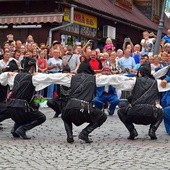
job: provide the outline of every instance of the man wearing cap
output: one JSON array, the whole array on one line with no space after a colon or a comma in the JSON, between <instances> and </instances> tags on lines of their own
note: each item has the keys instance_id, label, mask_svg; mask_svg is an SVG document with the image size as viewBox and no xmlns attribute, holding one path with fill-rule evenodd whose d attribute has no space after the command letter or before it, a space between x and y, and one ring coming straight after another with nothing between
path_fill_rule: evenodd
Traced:
<instances>
[{"instance_id":1,"label":"man wearing cap","mask_svg":"<svg viewBox=\"0 0 170 170\"><path fill-rule=\"evenodd\" d=\"M77 70L80 64L80 58L78 54L73 54L73 48L70 44L67 48L67 53L66 55L62 57L63 63L64 66L68 65L70 67L71 73L77 73Z\"/></svg>"},{"instance_id":2,"label":"man wearing cap","mask_svg":"<svg viewBox=\"0 0 170 170\"><path fill-rule=\"evenodd\" d=\"M106 85L106 86L97 87L96 92L96 96L93 100L93 102L97 108L99 108L101 110L103 109L103 105L107 102L109 102L110 106L109 104L109 115L113 115L115 110L116 105L118 105L119 101L115 88L114 88L111 86ZM104 66L102 70L102 74L105 75L111 75L111 68L108 66Z\"/></svg>"},{"instance_id":3,"label":"man wearing cap","mask_svg":"<svg viewBox=\"0 0 170 170\"><path fill-rule=\"evenodd\" d=\"M160 101L158 89L157 82L151 74L151 69L149 65L147 64L142 64L137 74L136 82L132 91L132 95L128 98L129 102L131 105L131 107L125 107L118 110L118 115L120 119L128 130L130 134L128 138L128 139L133 140L138 136L138 134L133 124L133 123L138 124L146 125L150 125L149 131L148 134L150 136L151 140L153 140L157 139L156 135L155 133L157 129L162 121L163 117L163 112L160 105Z\"/></svg>"}]
</instances>

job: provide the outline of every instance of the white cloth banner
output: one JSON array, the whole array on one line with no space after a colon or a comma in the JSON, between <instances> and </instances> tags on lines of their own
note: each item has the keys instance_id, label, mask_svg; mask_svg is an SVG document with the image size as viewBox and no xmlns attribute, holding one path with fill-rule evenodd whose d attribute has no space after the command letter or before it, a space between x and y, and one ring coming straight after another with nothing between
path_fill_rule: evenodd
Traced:
<instances>
[{"instance_id":1,"label":"white cloth banner","mask_svg":"<svg viewBox=\"0 0 170 170\"><path fill-rule=\"evenodd\" d=\"M101 86L110 85L119 90L127 91L131 91L132 90L134 86L136 81L136 77L127 77L123 75L96 75L96 84L98 87ZM35 86L35 90L38 91L43 89L51 84L59 84L64 85L68 87L70 87L71 79L71 75L64 73L46 74L40 73L36 73L32 78L33 85ZM14 83L14 79L17 73L11 73L5 72L0 75L0 83L5 86L6 85L8 84L12 90L12 88ZM161 80L157 79L158 86L158 90L161 92L162 92L170 90L170 83L168 83L166 88L162 88L160 84Z\"/></svg>"}]
</instances>

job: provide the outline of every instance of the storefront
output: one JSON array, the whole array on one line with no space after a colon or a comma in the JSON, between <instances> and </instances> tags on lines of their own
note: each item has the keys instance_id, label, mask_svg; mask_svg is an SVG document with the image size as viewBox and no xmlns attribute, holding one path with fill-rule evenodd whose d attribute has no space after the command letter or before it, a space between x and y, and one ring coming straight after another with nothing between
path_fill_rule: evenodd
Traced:
<instances>
[{"instance_id":1,"label":"storefront","mask_svg":"<svg viewBox=\"0 0 170 170\"><path fill-rule=\"evenodd\" d=\"M61 42L64 45L72 45L77 42L81 42L83 46L89 39L92 40L96 41L97 39L97 17L81 12L75 10L74 15L74 24L63 29L59 31ZM70 10L69 8L65 8L65 11L64 20L62 24L64 25L68 23L70 20Z\"/></svg>"}]
</instances>

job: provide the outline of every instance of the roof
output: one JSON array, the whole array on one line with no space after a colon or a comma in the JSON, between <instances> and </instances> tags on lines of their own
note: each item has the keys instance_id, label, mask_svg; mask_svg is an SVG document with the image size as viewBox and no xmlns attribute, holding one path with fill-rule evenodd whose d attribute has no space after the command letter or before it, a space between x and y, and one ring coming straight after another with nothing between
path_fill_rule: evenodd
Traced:
<instances>
[{"instance_id":1,"label":"roof","mask_svg":"<svg viewBox=\"0 0 170 170\"><path fill-rule=\"evenodd\" d=\"M159 25L153 22L149 19L133 4L132 7L132 11L130 12L119 7L115 5L111 2L108 0L76 0L76 2L94 9L97 11L102 11L103 14L108 14L115 17L112 19L121 19L121 20L126 22L127 25L136 26L140 26L140 28L145 29L149 28L147 29L157 30L158 26ZM166 24L168 28L168 23L166 20ZM170 29L170 26L169 27Z\"/></svg>"}]
</instances>

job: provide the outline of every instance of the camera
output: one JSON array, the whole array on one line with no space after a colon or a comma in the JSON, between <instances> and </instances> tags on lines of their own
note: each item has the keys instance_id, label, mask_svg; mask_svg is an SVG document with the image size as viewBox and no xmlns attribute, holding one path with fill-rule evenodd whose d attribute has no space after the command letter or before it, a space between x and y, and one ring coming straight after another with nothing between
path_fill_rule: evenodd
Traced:
<instances>
[{"instance_id":1,"label":"camera","mask_svg":"<svg viewBox=\"0 0 170 170\"><path fill-rule=\"evenodd\" d=\"M89 40L90 44L89 42L89 45L92 50L94 47L94 40Z\"/></svg>"}]
</instances>

